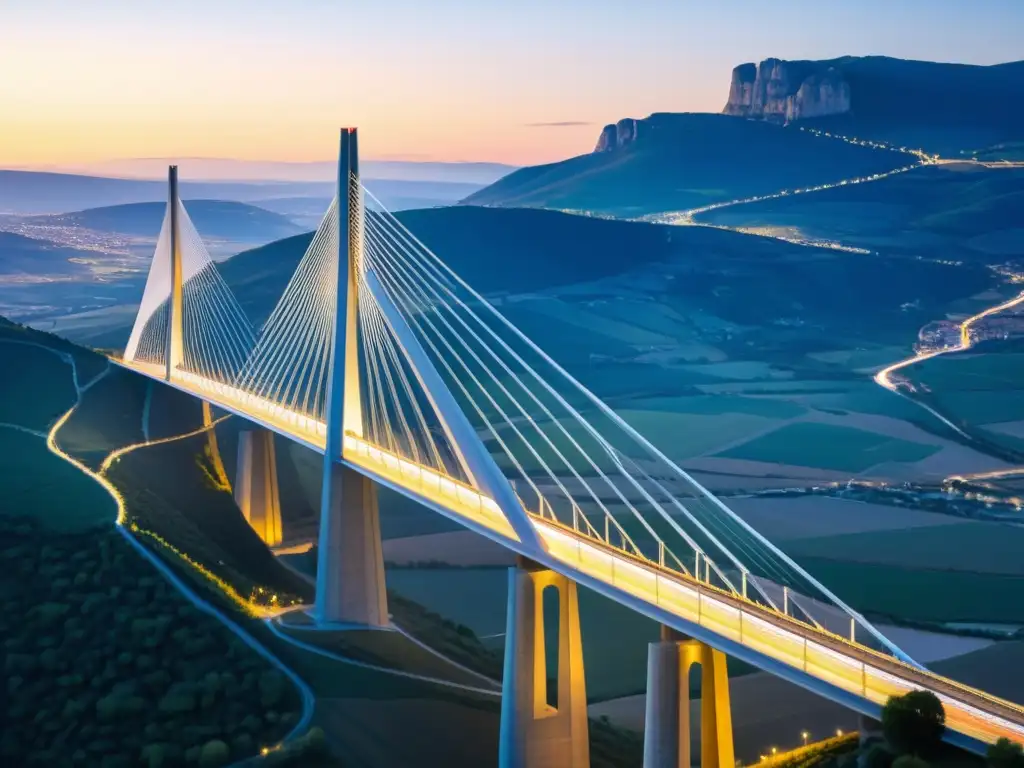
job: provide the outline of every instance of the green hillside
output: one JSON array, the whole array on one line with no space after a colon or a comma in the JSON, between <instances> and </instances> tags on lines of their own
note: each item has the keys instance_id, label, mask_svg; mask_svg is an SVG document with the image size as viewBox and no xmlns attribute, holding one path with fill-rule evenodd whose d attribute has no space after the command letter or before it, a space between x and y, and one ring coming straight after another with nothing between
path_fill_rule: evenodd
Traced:
<instances>
[{"instance_id":1,"label":"green hillside","mask_svg":"<svg viewBox=\"0 0 1024 768\"><path fill-rule=\"evenodd\" d=\"M786 197L711 211L697 216L699 221L730 226L753 227L757 226L794 227L806 235L869 248L885 248L887 252L930 253L947 258L979 258L1024 255L1024 169L992 169L956 164L921 168L867 184L840 186L811 195Z\"/></svg>"},{"instance_id":2,"label":"green hillside","mask_svg":"<svg viewBox=\"0 0 1024 768\"><path fill-rule=\"evenodd\" d=\"M481 205L522 206L583 210L621 215L636 215L693 208L711 203L883 172L908 163L909 156L839 142L763 122L709 114L655 114L637 123L637 141L614 151L588 154L552 164L521 169L467 198L466 203Z\"/></svg>"},{"instance_id":3,"label":"green hillside","mask_svg":"<svg viewBox=\"0 0 1024 768\"><path fill-rule=\"evenodd\" d=\"M522 292L598 279L669 258L678 248L675 231L654 225L573 216L551 211L490 209L465 206L400 212L396 217L475 289L487 293ZM252 319L261 323L273 306L313 237L307 233L246 251L220 264L219 269ZM719 233L699 233L696 238L721 239Z\"/></svg>"}]
</instances>

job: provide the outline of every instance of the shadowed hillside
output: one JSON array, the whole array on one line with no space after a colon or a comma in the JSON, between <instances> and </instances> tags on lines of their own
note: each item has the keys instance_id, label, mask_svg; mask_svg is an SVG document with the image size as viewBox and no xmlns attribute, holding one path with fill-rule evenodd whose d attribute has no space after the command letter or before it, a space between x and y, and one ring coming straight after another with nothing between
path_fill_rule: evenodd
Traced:
<instances>
[{"instance_id":1,"label":"shadowed hillside","mask_svg":"<svg viewBox=\"0 0 1024 768\"><path fill-rule=\"evenodd\" d=\"M872 336L884 328L902 333L913 332L949 301L986 287L991 281L985 269L953 266L911 259L885 259L795 245L777 240L703 227L679 227L600 219L540 210L461 207L405 212L398 217L470 286L488 295L540 292L556 295L562 288L585 299L665 295L685 304L686 312L707 312L726 322L764 330L775 324L775 335L823 338L830 328L847 336ZM219 265L224 277L253 321L260 324L272 309L312 238L308 233L242 253ZM517 302L502 304L502 311L524 323L526 332L545 339L550 335L532 326L538 319ZM638 274L659 275L636 287Z\"/></svg>"},{"instance_id":2,"label":"shadowed hillside","mask_svg":"<svg viewBox=\"0 0 1024 768\"><path fill-rule=\"evenodd\" d=\"M396 217L475 289L487 293L522 292L599 278L625 271L642 264L667 258L673 251L672 230L651 225L572 216L550 211L520 210L500 210L472 207L455 207L402 212ZM241 253L218 266L252 320L261 322L270 311L312 239L311 232Z\"/></svg>"},{"instance_id":3,"label":"shadowed hillside","mask_svg":"<svg viewBox=\"0 0 1024 768\"><path fill-rule=\"evenodd\" d=\"M553 164L520 169L465 200L475 205L525 206L583 210L623 215L636 215L693 208L716 202L877 173L908 164L908 156L837 142L767 123L709 114L656 114L636 123L636 140L615 150L584 155Z\"/></svg>"},{"instance_id":4,"label":"shadowed hillside","mask_svg":"<svg viewBox=\"0 0 1024 768\"><path fill-rule=\"evenodd\" d=\"M82 262L96 256L88 251L62 246L49 241L27 237L9 232L0 231L0 275L26 275L38 278L49 276L83 274L88 273L88 266Z\"/></svg>"},{"instance_id":5,"label":"shadowed hillside","mask_svg":"<svg viewBox=\"0 0 1024 768\"><path fill-rule=\"evenodd\" d=\"M234 239L249 242L278 238L299 232L301 228L285 216L248 204L219 200L185 200L184 204L196 228L206 237ZM32 225L77 227L99 231L120 233L149 239L158 236L167 205L160 201L93 208L71 213L32 217L26 221Z\"/></svg>"}]
</instances>

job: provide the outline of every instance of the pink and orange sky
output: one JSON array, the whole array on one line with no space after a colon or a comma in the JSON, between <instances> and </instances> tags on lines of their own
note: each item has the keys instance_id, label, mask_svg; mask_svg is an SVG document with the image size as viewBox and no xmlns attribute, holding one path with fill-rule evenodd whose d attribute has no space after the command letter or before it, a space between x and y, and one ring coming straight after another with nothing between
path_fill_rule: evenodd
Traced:
<instances>
[{"instance_id":1,"label":"pink and orange sky","mask_svg":"<svg viewBox=\"0 0 1024 768\"><path fill-rule=\"evenodd\" d=\"M524 0L184 0L12 0L0 8L0 167L63 166L116 158L181 156L298 161L323 160L333 155L339 125L359 125L364 155L378 159L485 160L528 165L590 151L602 124L627 116L643 117L654 111L719 111L725 100L733 65L763 58L825 58L848 54L871 54L984 64L1024 58L1024 3L1017 0L861 0L841 3L816 0Z\"/></svg>"}]
</instances>

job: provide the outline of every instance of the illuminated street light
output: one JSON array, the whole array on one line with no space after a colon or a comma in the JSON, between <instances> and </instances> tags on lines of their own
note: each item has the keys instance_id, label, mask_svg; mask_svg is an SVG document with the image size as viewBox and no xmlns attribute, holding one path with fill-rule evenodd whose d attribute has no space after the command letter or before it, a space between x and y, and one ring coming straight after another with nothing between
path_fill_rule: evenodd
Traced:
<instances>
[{"instance_id":1,"label":"illuminated street light","mask_svg":"<svg viewBox=\"0 0 1024 768\"><path fill-rule=\"evenodd\" d=\"M836 732L836 736L838 737L842 737L844 732L843 731L842 729L837 729Z\"/></svg>"},{"instance_id":2,"label":"illuminated street light","mask_svg":"<svg viewBox=\"0 0 1024 768\"><path fill-rule=\"evenodd\" d=\"M803 741L804 746L806 746L808 742L809 736L809 732L805 730L801 732L801 736Z\"/></svg>"}]
</instances>

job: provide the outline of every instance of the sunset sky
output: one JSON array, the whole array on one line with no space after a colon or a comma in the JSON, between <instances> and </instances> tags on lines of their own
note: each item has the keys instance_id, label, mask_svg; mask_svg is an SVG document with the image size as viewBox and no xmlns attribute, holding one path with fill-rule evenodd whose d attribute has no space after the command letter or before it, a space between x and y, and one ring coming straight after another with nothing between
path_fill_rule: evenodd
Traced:
<instances>
[{"instance_id":1,"label":"sunset sky","mask_svg":"<svg viewBox=\"0 0 1024 768\"><path fill-rule=\"evenodd\" d=\"M340 125L359 125L365 155L379 159L482 160L529 164L590 151L602 124L627 116L642 117L654 111L720 111L734 64L766 58L825 58L848 54L881 54L909 58L988 64L1024 58L1024 0L770 0L288 0L1 0L0 19L0 167L64 165L116 158L190 156L303 161L331 158Z\"/></svg>"}]
</instances>

